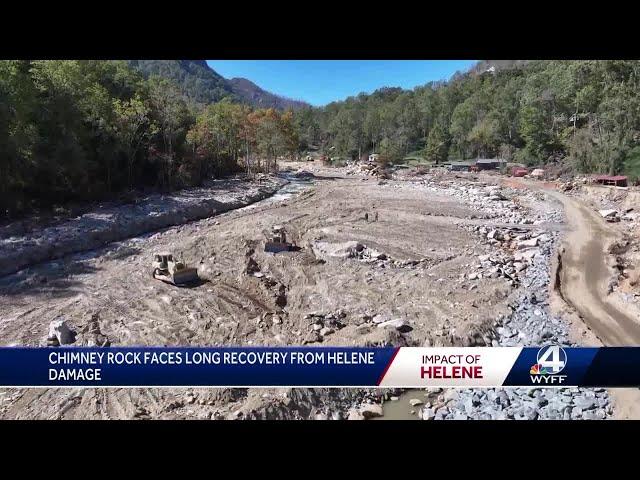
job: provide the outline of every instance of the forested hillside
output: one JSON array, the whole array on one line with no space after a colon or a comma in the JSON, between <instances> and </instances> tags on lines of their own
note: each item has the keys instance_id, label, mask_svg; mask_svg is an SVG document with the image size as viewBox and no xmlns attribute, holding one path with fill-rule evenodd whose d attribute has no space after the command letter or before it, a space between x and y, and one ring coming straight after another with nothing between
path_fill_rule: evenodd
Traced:
<instances>
[{"instance_id":1,"label":"forested hillside","mask_svg":"<svg viewBox=\"0 0 640 480\"><path fill-rule=\"evenodd\" d=\"M484 65L447 81L430 83L410 91L387 87L318 108L304 107L294 111L253 107L242 101L225 80L201 62L185 61L129 63L125 61L19 61L0 61L0 214L9 218L39 206L68 201L107 198L132 189L166 190L200 184L203 179L241 169L269 170L278 156L299 154L316 145L333 157L356 158L374 151L394 162L411 157L430 162L496 156L530 165L552 164L568 172L624 172L636 178L640 172L640 61L512 61L493 69ZM236 82L236 90L254 91L251 83Z\"/></svg>"},{"instance_id":2,"label":"forested hillside","mask_svg":"<svg viewBox=\"0 0 640 480\"><path fill-rule=\"evenodd\" d=\"M173 82L187 98L196 103L207 104L218 102L224 98L228 98L239 101L241 99L235 95L231 87L223 77L208 67L205 60L130 60L129 65L146 77L153 75L161 76Z\"/></svg>"},{"instance_id":3,"label":"forested hillside","mask_svg":"<svg viewBox=\"0 0 640 480\"><path fill-rule=\"evenodd\" d=\"M80 201L112 197L115 193L136 189L166 190L199 184L204 179L246 168L256 171L271 168L277 156L295 152L298 144L292 121L292 114L271 109L255 109L223 99L206 107L188 102L180 88L165 78L152 75L146 78L123 61L0 61L0 217L10 218L35 208L72 201ZM249 161L238 159L248 154Z\"/></svg>"},{"instance_id":4,"label":"forested hillside","mask_svg":"<svg viewBox=\"0 0 640 480\"><path fill-rule=\"evenodd\" d=\"M249 80L242 78L232 78L227 81L235 95L239 97L248 104L256 107L265 108L273 108L281 110L293 109L294 110L309 106L307 103L300 101L278 96L264 90Z\"/></svg>"},{"instance_id":5,"label":"forested hillside","mask_svg":"<svg viewBox=\"0 0 640 480\"><path fill-rule=\"evenodd\" d=\"M400 160L410 154L423 157L428 161L441 162L446 160L496 156L530 165L554 163L562 169L583 172L625 172L637 177L640 160L639 133L640 127L640 61L552 61L510 62L491 72L480 73L477 68L465 75L457 75L449 82L431 83L410 91L394 88L383 88L369 95L363 94L316 109L305 109L296 113L296 121L304 144L319 144L327 148L332 145L343 156L355 158L360 154L376 150L391 160Z\"/></svg>"},{"instance_id":6,"label":"forested hillside","mask_svg":"<svg viewBox=\"0 0 640 480\"><path fill-rule=\"evenodd\" d=\"M273 108L282 110L302 108L309 105L304 102L293 100L276 95L266 91L247 79L241 78L226 79L210 68L204 60L132 60L128 63L145 76L156 75L169 79L181 90L188 99L199 104L208 104L217 102L224 98L258 108Z\"/></svg>"}]
</instances>

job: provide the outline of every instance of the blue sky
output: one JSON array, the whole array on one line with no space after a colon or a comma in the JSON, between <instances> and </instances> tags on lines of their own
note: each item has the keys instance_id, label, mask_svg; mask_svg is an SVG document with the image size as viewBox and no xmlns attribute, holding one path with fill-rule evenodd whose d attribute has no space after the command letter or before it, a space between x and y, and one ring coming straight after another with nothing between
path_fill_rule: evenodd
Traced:
<instances>
[{"instance_id":1,"label":"blue sky","mask_svg":"<svg viewBox=\"0 0 640 480\"><path fill-rule=\"evenodd\" d=\"M410 88L435 80L449 79L457 70L463 71L472 66L477 60L207 60L209 66L226 78L243 77L252 81L262 88L273 93L295 99L303 100L315 106L319 106L363 92L370 93L383 86Z\"/></svg>"}]
</instances>

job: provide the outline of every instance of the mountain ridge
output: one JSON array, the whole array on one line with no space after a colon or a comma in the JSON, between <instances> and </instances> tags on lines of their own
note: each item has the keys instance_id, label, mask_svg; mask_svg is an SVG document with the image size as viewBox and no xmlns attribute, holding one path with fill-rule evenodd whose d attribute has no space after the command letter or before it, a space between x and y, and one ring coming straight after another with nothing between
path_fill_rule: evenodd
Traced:
<instances>
[{"instance_id":1,"label":"mountain ridge","mask_svg":"<svg viewBox=\"0 0 640 480\"><path fill-rule=\"evenodd\" d=\"M215 103L226 98L260 108L275 108L281 110L306 108L311 105L303 101L292 99L277 95L263 89L249 79L238 77L230 79L226 79L207 64L206 60L130 60L129 65L140 72L146 77L153 75L158 75L173 81L187 98L196 103L201 104Z\"/></svg>"}]
</instances>

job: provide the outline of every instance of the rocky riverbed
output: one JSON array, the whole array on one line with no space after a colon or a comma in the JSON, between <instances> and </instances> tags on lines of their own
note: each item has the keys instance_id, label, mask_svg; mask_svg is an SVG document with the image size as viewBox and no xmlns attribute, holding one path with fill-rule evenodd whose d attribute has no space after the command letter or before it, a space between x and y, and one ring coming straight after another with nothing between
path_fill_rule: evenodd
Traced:
<instances>
[{"instance_id":1,"label":"rocky riverbed","mask_svg":"<svg viewBox=\"0 0 640 480\"><path fill-rule=\"evenodd\" d=\"M0 276L14 273L28 266L74 253L92 250L112 242L171 226L209 217L259 201L273 194L287 182L277 177L262 175L255 181L251 182L239 177L230 179L213 181L205 187L186 190L166 195L152 195L131 204L103 207L44 228L35 227L26 232L11 224L0 228Z\"/></svg>"}]
</instances>

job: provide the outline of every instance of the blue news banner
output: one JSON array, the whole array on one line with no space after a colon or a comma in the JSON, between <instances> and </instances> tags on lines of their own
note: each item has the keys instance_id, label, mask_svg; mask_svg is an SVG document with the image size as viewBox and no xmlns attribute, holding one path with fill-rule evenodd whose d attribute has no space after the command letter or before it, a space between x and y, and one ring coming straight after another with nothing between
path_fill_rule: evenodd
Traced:
<instances>
[{"instance_id":1,"label":"blue news banner","mask_svg":"<svg viewBox=\"0 0 640 480\"><path fill-rule=\"evenodd\" d=\"M640 347L570 348L550 346L538 348L513 348L508 360L496 360L491 348L429 348L267 347L107 347L48 347L38 348L0 347L0 387L206 387L366 387L389 386L401 387L444 386L486 387L491 386L529 386L640 387ZM454 362L472 358L475 364L472 369ZM439 378L424 378L425 372L438 374ZM483 364L481 352L488 352L487 361ZM429 362L440 362L435 369Z\"/></svg>"}]
</instances>

